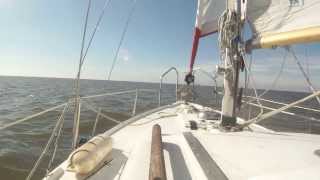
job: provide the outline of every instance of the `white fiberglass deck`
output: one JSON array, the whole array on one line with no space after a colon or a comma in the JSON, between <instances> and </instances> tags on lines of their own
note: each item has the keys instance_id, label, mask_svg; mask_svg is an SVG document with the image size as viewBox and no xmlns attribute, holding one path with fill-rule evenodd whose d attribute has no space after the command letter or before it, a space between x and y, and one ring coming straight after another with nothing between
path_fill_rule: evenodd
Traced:
<instances>
[{"instance_id":1,"label":"white fiberglass deck","mask_svg":"<svg viewBox=\"0 0 320 180\"><path fill-rule=\"evenodd\" d=\"M277 133L256 125L251 125L251 130L247 130L239 132L223 132L218 129L214 128L214 121L201 121L198 114L202 111L214 111L208 108L193 104L186 105L178 102L177 104L152 113L129 120L129 124L125 126L121 125L103 135L106 136L112 134L113 144L112 156L113 160L90 176L86 179L94 180L105 179L121 179L125 180L132 179L149 179L149 170L152 127L155 123L161 126L167 179L176 179L183 180L194 179L198 180L207 179L233 179L237 180L246 179L255 179L259 180L266 179L320 179L320 136L316 135L285 133ZM83 177L77 176L72 172L65 170L69 160L66 160L49 175L48 179L84 179ZM189 121L196 121L198 125L198 130L190 130L190 125ZM220 174L215 169L217 165L224 174Z\"/></svg>"}]
</instances>

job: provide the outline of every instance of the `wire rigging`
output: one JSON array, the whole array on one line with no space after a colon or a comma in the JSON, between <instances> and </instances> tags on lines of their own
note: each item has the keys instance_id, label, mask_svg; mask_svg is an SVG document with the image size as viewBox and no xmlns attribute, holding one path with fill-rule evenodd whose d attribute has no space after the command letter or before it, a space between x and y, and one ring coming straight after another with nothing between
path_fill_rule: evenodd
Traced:
<instances>
[{"instance_id":1,"label":"wire rigging","mask_svg":"<svg viewBox=\"0 0 320 180\"><path fill-rule=\"evenodd\" d=\"M72 144L74 149L76 147L77 135L79 128L78 126L79 122L78 122L80 114L80 98L79 100L80 94L80 78L82 67L85 61L85 59L90 48L95 35L100 25L106 9L109 5L111 1L112 0L105 0L105 2L102 10L96 23L93 31L91 34L89 42L86 48L85 47L86 38L88 26L88 23L92 1L93 0L89 0L86 14L82 40L79 64L77 76L75 82L75 109L74 114L73 133L74 139Z\"/></svg>"},{"instance_id":2,"label":"wire rigging","mask_svg":"<svg viewBox=\"0 0 320 180\"><path fill-rule=\"evenodd\" d=\"M259 95L259 97L261 97L271 90L275 87L283 72L287 58L288 53L286 52L283 58L283 60L281 64L280 69L277 75L273 81L270 87L264 91L264 92Z\"/></svg>"},{"instance_id":3,"label":"wire rigging","mask_svg":"<svg viewBox=\"0 0 320 180\"><path fill-rule=\"evenodd\" d=\"M116 50L115 56L114 56L111 67L108 74L107 79L109 81L111 77L115 64L118 58L119 54L121 48L126 34L131 20L136 7L137 1L135 0L133 0L133 4L130 12L127 19L123 32L122 32L120 40Z\"/></svg>"},{"instance_id":4,"label":"wire rigging","mask_svg":"<svg viewBox=\"0 0 320 180\"><path fill-rule=\"evenodd\" d=\"M248 126L253 123L257 123L265 119L269 118L282 112L286 110L299 104L309 100L316 97L320 96L320 91L317 91L308 96L298 100L280 108L274 110L261 115L261 116L253 118L247 121L240 125L243 128Z\"/></svg>"},{"instance_id":5,"label":"wire rigging","mask_svg":"<svg viewBox=\"0 0 320 180\"><path fill-rule=\"evenodd\" d=\"M306 81L309 89L310 89L311 92L316 93L317 91L314 87L309 77L306 72L305 72L303 67L299 61L294 51L291 47L287 46L289 47L284 48L289 52L290 52L293 58L293 59L298 66ZM319 106L320 104L320 99L317 95L316 98L317 102L318 100Z\"/></svg>"},{"instance_id":6,"label":"wire rigging","mask_svg":"<svg viewBox=\"0 0 320 180\"><path fill-rule=\"evenodd\" d=\"M54 144L54 148L50 161L49 161L46 173L46 176L48 176L49 172L51 169L53 163L56 156L57 151L58 147L59 140L61 136L63 127L64 125L64 120L65 122L64 115L67 111L68 113L69 107L70 106L66 106L66 110L65 108L63 112L62 111L63 115L62 113L61 118L62 118L59 129L56 135L56 138Z\"/></svg>"},{"instance_id":7,"label":"wire rigging","mask_svg":"<svg viewBox=\"0 0 320 180\"><path fill-rule=\"evenodd\" d=\"M77 133L79 129L78 124L79 124L78 119L79 121L80 111L79 113L80 101L80 79L81 71L83 63L83 52L85 45L86 36L87 32L88 22L91 6L92 0L89 0L87 8L86 14L82 39L81 46L80 56L78 70L74 85L75 99L74 115L73 128L72 133L74 138L72 142L72 146L75 150L77 138Z\"/></svg>"},{"instance_id":8,"label":"wire rigging","mask_svg":"<svg viewBox=\"0 0 320 180\"><path fill-rule=\"evenodd\" d=\"M35 164L32 168L27 177L26 180L30 180L34 174L36 170L40 164L43 158L49 149L51 144L54 139L55 135L61 124L64 118L63 117L68 105L65 105L63 110L53 130L52 131L51 135L45 147Z\"/></svg>"},{"instance_id":9,"label":"wire rigging","mask_svg":"<svg viewBox=\"0 0 320 180\"><path fill-rule=\"evenodd\" d=\"M247 68L243 69L245 70L245 89L247 89L250 81L249 80ZM252 54L250 54L249 62L249 66L248 69L251 70L252 62Z\"/></svg>"},{"instance_id":10,"label":"wire rigging","mask_svg":"<svg viewBox=\"0 0 320 180\"><path fill-rule=\"evenodd\" d=\"M273 111L263 114L261 113L257 116L253 118L250 119L241 125L241 127L246 127L253 123L256 123L275 115L279 113L280 113L284 112L288 114L288 112L283 111L292 107L296 107L296 105L304 102L310 99L315 98L319 103L320 105L320 101L319 94L320 96L320 91L315 90L313 85L310 80L309 76L307 74L304 70L295 53L291 47L285 47L285 50L291 54L293 58L293 59L298 66L304 77L307 83L309 88L312 92L312 94L306 97L289 104L287 104L284 106L278 109L276 109L268 108ZM253 99L256 99L258 103L259 101L260 103L260 99L261 95L259 96L255 95L257 96ZM266 108L259 104L257 105L261 108ZM284 63L283 61L282 68L283 68ZM250 102L246 102L249 104L250 104ZM249 77L251 77L249 73ZM293 114L297 116L299 115ZM246 54L244 53L243 53L244 55ZM286 54L285 58L287 56Z\"/></svg>"},{"instance_id":11,"label":"wire rigging","mask_svg":"<svg viewBox=\"0 0 320 180\"><path fill-rule=\"evenodd\" d=\"M76 94L77 96L77 92L79 88L79 81L82 67L83 61L83 51L85 46L85 42L87 31L88 22L91 6L92 0L89 0L86 13L85 21L83 29L83 32L81 46L80 56L78 70L77 75L75 81L75 88Z\"/></svg>"},{"instance_id":12,"label":"wire rigging","mask_svg":"<svg viewBox=\"0 0 320 180\"><path fill-rule=\"evenodd\" d=\"M275 87L283 72L287 58L288 53L287 52L286 50L285 53L283 57L282 63L281 64L280 69L278 73L272 82L271 86L267 89L265 89L261 94L260 93L258 97L261 98L263 96ZM251 99L253 100L250 100L244 103L248 104L254 101L255 101L255 99ZM249 70L251 70L251 67L252 59L250 59ZM246 86L247 89L247 87L249 83L249 79L246 81L248 84L244 86ZM249 58L252 58L252 54L251 57Z\"/></svg>"},{"instance_id":13,"label":"wire rigging","mask_svg":"<svg viewBox=\"0 0 320 180\"><path fill-rule=\"evenodd\" d=\"M252 88L254 91L255 97L256 95L256 100L260 108L260 113L254 118L258 118L263 114L264 110L259 98L259 96L256 88L254 79L252 75L251 69L248 68L248 64L246 62L246 54L244 50L241 50L242 57L244 58L244 66L247 72L248 77L251 82ZM250 66L251 68L251 65Z\"/></svg>"},{"instance_id":14,"label":"wire rigging","mask_svg":"<svg viewBox=\"0 0 320 180\"><path fill-rule=\"evenodd\" d=\"M86 38L88 26L88 24L92 0L89 0L86 13L84 26L83 29L83 34L82 38L81 47L80 57L78 71L76 80L75 84L75 90L76 92L78 88L79 90L79 82L81 71L89 50L92 44L92 42L94 38L97 31L98 30L102 20L105 13L106 8L109 7L111 0L105 0L104 5L98 19L96 23L93 31L91 34L90 39L86 48L85 47Z\"/></svg>"},{"instance_id":15,"label":"wire rigging","mask_svg":"<svg viewBox=\"0 0 320 180\"><path fill-rule=\"evenodd\" d=\"M102 20L105 13L106 8L110 6L109 5L111 1L112 0L106 0L104 4L103 8L100 14L97 22L91 35L88 45L84 54L82 58L81 66L82 66L87 55L88 51L91 46L92 42L97 31L98 30Z\"/></svg>"}]
</instances>

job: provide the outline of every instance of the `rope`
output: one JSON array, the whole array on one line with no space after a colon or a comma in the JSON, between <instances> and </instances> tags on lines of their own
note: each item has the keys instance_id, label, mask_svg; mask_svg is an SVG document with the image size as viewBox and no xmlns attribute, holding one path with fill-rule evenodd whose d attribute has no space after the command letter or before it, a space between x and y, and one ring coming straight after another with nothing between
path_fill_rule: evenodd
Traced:
<instances>
[{"instance_id":1,"label":"rope","mask_svg":"<svg viewBox=\"0 0 320 180\"><path fill-rule=\"evenodd\" d=\"M79 64L78 77L80 74L81 69L83 62L83 54L85 43L86 36L87 32L88 22L90 12L92 1L93 0L89 0L86 13L85 21L83 29L83 33L81 45L81 49L80 56Z\"/></svg>"},{"instance_id":2,"label":"rope","mask_svg":"<svg viewBox=\"0 0 320 180\"><path fill-rule=\"evenodd\" d=\"M86 103L83 105L88 106L86 107L96 113L98 113L99 111L95 109L98 109L93 106L95 105L93 105L87 101L83 101ZM119 124L120 123L122 122L120 121L119 121L105 114L100 112L100 117L101 116L107 119Z\"/></svg>"},{"instance_id":3,"label":"rope","mask_svg":"<svg viewBox=\"0 0 320 180\"><path fill-rule=\"evenodd\" d=\"M162 119L164 120L168 120L168 118L173 117L179 116L176 114L169 114L167 115L163 115L156 118L149 119L148 121L137 123L129 124L129 126L140 126L145 125L149 123L154 122L156 120Z\"/></svg>"},{"instance_id":4,"label":"rope","mask_svg":"<svg viewBox=\"0 0 320 180\"><path fill-rule=\"evenodd\" d=\"M284 69L285 64L287 57L288 53L284 53L286 54L284 55L282 63L281 62L280 70L275 78L272 83L271 86L262 93L258 96L261 97L264 95L276 86L277 83L281 76Z\"/></svg>"},{"instance_id":5,"label":"rope","mask_svg":"<svg viewBox=\"0 0 320 180\"><path fill-rule=\"evenodd\" d=\"M305 116L290 112L286 111L281 111L281 113L294 116L305 119L311 121L320 122L320 120L316 119L313 117L309 117ZM265 109L271 110L273 111L277 110L277 109L265 106L262 107ZM258 107L258 105L254 103L248 103L248 104Z\"/></svg>"},{"instance_id":6,"label":"rope","mask_svg":"<svg viewBox=\"0 0 320 180\"><path fill-rule=\"evenodd\" d=\"M285 103L284 103L271 100L260 98L260 100L273 103L276 104L285 105L289 105ZM320 112L320 110L309 108L308 108L301 106L294 106L294 108L297 108L307 110L316 112ZM255 100L255 97L249 96L244 96L250 98L254 98ZM248 102L250 102L249 100Z\"/></svg>"},{"instance_id":7,"label":"rope","mask_svg":"<svg viewBox=\"0 0 320 180\"><path fill-rule=\"evenodd\" d=\"M89 16L92 0L89 0L86 13L84 26L83 28L83 32L81 46L80 56L78 70L77 75L75 81L74 87L75 95L78 96L79 92L79 82L81 71L82 66L83 62L83 54L85 43L85 42L87 31L88 22Z\"/></svg>"},{"instance_id":8,"label":"rope","mask_svg":"<svg viewBox=\"0 0 320 180\"><path fill-rule=\"evenodd\" d=\"M74 138L73 145L74 148L76 143L77 137L77 133L79 128L78 126L79 122L77 122L79 118L79 111L80 101L78 97L80 96L80 76L82 68L83 65L88 52L98 28L99 28L101 22L105 12L105 10L108 6L111 0L106 0L103 7L102 11L99 16L98 20L91 35L90 39L85 51L84 51L86 36L86 34L88 26L88 22L92 0L89 0L86 14L84 27L84 31L82 39L80 56L79 65L77 76L75 82L75 106L74 119L73 134Z\"/></svg>"},{"instance_id":9,"label":"rope","mask_svg":"<svg viewBox=\"0 0 320 180\"><path fill-rule=\"evenodd\" d=\"M263 109L262 105L260 101L260 97L258 95L257 91L255 87L255 82L252 75L251 69L248 69L248 67L246 63L245 56L246 58L246 55L242 49L241 53L244 59L244 66L247 72L247 74L249 78L249 80L251 80L252 87L254 91L254 93L257 99L256 98L258 105L259 103L260 108L260 112L256 117L256 118L260 117L263 113ZM251 68L251 65L250 66Z\"/></svg>"},{"instance_id":10,"label":"rope","mask_svg":"<svg viewBox=\"0 0 320 180\"><path fill-rule=\"evenodd\" d=\"M38 113L33 114L24 118L20 119L16 121L5 125L1 127L0 126L0 130L4 130L13 126L30 120L34 118L42 115L48 112L53 111L60 108L72 103L72 98L69 102L65 103L49 108ZM107 96L125 94L130 93L134 93L137 91L135 90L129 90L127 91L116 92L110 93L106 93L102 94L94 95L89 96L81 97L81 99L87 99L99 97ZM140 92L150 92L157 93L158 91L154 89L139 89Z\"/></svg>"},{"instance_id":11,"label":"rope","mask_svg":"<svg viewBox=\"0 0 320 180\"><path fill-rule=\"evenodd\" d=\"M78 142L79 129L80 121L81 104L80 98L79 97L78 103L76 107L74 116L73 131L73 135L72 148L73 150L76 149Z\"/></svg>"},{"instance_id":12,"label":"rope","mask_svg":"<svg viewBox=\"0 0 320 180\"><path fill-rule=\"evenodd\" d=\"M245 82L244 93L248 92L248 88L250 80L248 75L248 71L246 67L245 70ZM250 54L249 62L249 66L248 68L251 72L252 62L252 54ZM248 115L248 119L252 118L251 117L251 111L252 113L251 108L251 106L249 106ZM250 94L252 94L251 91Z\"/></svg>"},{"instance_id":13,"label":"rope","mask_svg":"<svg viewBox=\"0 0 320 180\"><path fill-rule=\"evenodd\" d=\"M259 97L260 100L262 96L263 96L276 86L277 83L281 76L284 69L285 63L287 58L287 54L289 53L286 53L283 58L283 60L280 67L280 70L277 75L272 82L271 86L267 89L262 92L258 97ZM249 68L251 71L251 64L252 62L250 57L250 63ZM248 104L248 102L252 102L255 100L251 100L247 102L244 103ZM248 81L245 83L249 83L249 79ZM246 87L249 85L245 85ZM255 99L257 99L256 97ZM247 70L246 71L247 73Z\"/></svg>"},{"instance_id":14,"label":"rope","mask_svg":"<svg viewBox=\"0 0 320 180\"><path fill-rule=\"evenodd\" d=\"M248 89L249 81L250 83L248 75L247 68L245 68L245 89L246 91ZM249 66L248 69L251 70L252 62L252 54L250 54L249 62Z\"/></svg>"},{"instance_id":15,"label":"rope","mask_svg":"<svg viewBox=\"0 0 320 180\"><path fill-rule=\"evenodd\" d=\"M93 137L95 133L96 129L99 119L101 111L101 108L99 108L98 111L95 121L93 127L91 136Z\"/></svg>"},{"instance_id":16,"label":"rope","mask_svg":"<svg viewBox=\"0 0 320 180\"><path fill-rule=\"evenodd\" d=\"M61 121L59 129L57 134L56 137L54 145L54 150L51 158L48 165L47 169L46 173L47 171L46 178L48 175L50 170L55 158L58 147L58 143L61 136L61 133L63 128L64 122L64 115L68 110L69 107L67 105L66 108L65 112L62 113L60 118L62 118L62 121Z\"/></svg>"},{"instance_id":17,"label":"rope","mask_svg":"<svg viewBox=\"0 0 320 180\"><path fill-rule=\"evenodd\" d=\"M111 67L108 75L107 80L110 80L112 72L113 72L114 67L119 55L120 49L123 43L125 35L126 35L129 24L131 20L136 6L136 2L138 1L134 0L133 1L133 5L129 14L123 31L121 36L120 41L117 47L115 55L113 59Z\"/></svg>"},{"instance_id":18,"label":"rope","mask_svg":"<svg viewBox=\"0 0 320 180\"><path fill-rule=\"evenodd\" d=\"M95 35L97 30L99 27L103 17L105 13L105 9L107 8L110 3L111 0L106 0L104 4L104 6L101 13L100 14L97 22L92 33L88 44L84 53L84 49L85 43L87 29L88 27L88 22L92 0L89 0L88 6L86 14L84 27L84 31L82 39L81 51L80 54L79 67L77 75L76 85L75 88L77 98L79 95L79 83L81 71L82 67L86 57Z\"/></svg>"},{"instance_id":19,"label":"rope","mask_svg":"<svg viewBox=\"0 0 320 180\"><path fill-rule=\"evenodd\" d=\"M135 90L127 90L129 91L124 91L109 93L105 93L101 94L93 95L82 97L80 98L83 99L88 99L100 97L107 96L117 95L124 94L134 93L137 91Z\"/></svg>"},{"instance_id":20,"label":"rope","mask_svg":"<svg viewBox=\"0 0 320 180\"><path fill-rule=\"evenodd\" d=\"M27 121L34 118L35 117L39 116L46 113L57 109L67 105L69 103L64 103L53 107L40 112L26 117L22 119L16 121L8 124L2 127L0 127L0 130L3 130L8 128L17 124L19 124L23 122Z\"/></svg>"},{"instance_id":21,"label":"rope","mask_svg":"<svg viewBox=\"0 0 320 180\"><path fill-rule=\"evenodd\" d=\"M218 23L218 27L219 33L218 40L221 53L219 54L225 54L225 49L228 48L231 50L233 50L230 54L235 54L232 52L237 50L237 43L234 43L234 40L238 38L238 35L240 31L240 23L238 22L238 18L236 13L229 9L228 9L224 11L219 19Z\"/></svg>"},{"instance_id":22,"label":"rope","mask_svg":"<svg viewBox=\"0 0 320 180\"><path fill-rule=\"evenodd\" d=\"M248 126L253 123L257 123L265 119L275 115L300 103L304 102L308 100L316 97L320 95L320 91L318 91L306 97L292 103L282 107L273 111L271 111L260 116L249 120L245 122L241 125L241 127L245 127ZM261 104L260 107L262 107Z\"/></svg>"},{"instance_id":23,"label":"rope","mask_svg":"<svg viewBox=\"0 0 320 180\"><path fill-rule=\"evenodd\" d=\"M309 63L309 57L308 59L309 55L308 57L308 51L307 50L309 49L305 48L305 54L306 60L305 58L306 63L305 61L306 65L306 72L308 76L310 76L310 72Z\"/></svg>"},{"instance_id":24,"label":"rope","mask_svg":"<svg viewBox=\"0 0 320 180\"><path fill-rule=\"evenodd\" d=\"M305 72L303 67L299 61L295 53L291 47L286 47L285 49L289 52L291 52L291 54L294 60L298 66L304 77L310 90L311 90L311 92L315 93L316 91L316 90L311 82L310 78L309 77L306 72ZM317 102L318 100L319 106L320 104L320 98L318 97L316 97Z\"/></svg>"},{"instance_id":25,"label":"rope","mask_svg":"<svg viewBox=\"0 0 320 180\"><path fill-rule=\"evenodd\" d=\"M77 138L77 134L79 127L77 126L78 124L77 120L78 121L80 114L79 115L80 103L80 98L79 100L80 94L80 78L82 66L84 61L83 57L83 53L84 49L86 36L88 24L88 22L91 6L92 0L89 0L87 8L85 20L83 33L81 45L80 59L79 61L78 72L75 81L74 89L75 95L75 100L74 117L73 128L72 133L74 138L72 142L72 146L74 150L75 147Z\"/></svg>"},{"instance_id":26,"label":"rope","mask_svg":"<svg viewBox=\"0 0 320 180\"><path fill-rule=\"evenodd\" d=\"M101 22L105 13L106 8L110 6L109 5L111 1L112 0L106 0L104 4L103 8L100 14L97 22L91 35L88 45L84 54L82 58L81 67L87 55L88 51L91 46L93 40L97 30L98 30Z\"/></svg>"},{"instance_id":27,"label":"rope","mask_svg":"<svg viewBox=\"0 0 320 180\"><path fill-rule=\"evenodd\" d=\"M48 150L53 140L58 129L60 125L63 120L63 116L65 111L67 107L67 106L66 104L56 124L48 141L45 147L35 164L28 175L26 179L26 180L30 180L38 167L39 166L41 161Z\"/></svg>"}]
</instances>

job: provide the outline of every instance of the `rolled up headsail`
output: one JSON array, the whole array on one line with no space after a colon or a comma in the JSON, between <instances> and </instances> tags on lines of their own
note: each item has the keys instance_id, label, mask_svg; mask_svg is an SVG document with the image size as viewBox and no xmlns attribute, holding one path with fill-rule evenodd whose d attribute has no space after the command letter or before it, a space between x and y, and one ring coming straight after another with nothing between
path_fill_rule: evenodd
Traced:
<instances>
[{"instance_id":1,"label":"rolled up headsail","mask_svg":"<svg viewBox=\"0 0 320 180\"><path fill-rule=\"evenodd\" d=\"M222 13L226 8L226 1L224 0L198 0L198 5L194 33L192 50L191 54L190 63L189 69L190 67L190 73L192 72L194 63L196 57L199 41L200 38L218 31L218 22L219 18Z\"/></svg>"},{"instance_id":2,"label":"rolled up headsail","mask_svg":"<svg viewBox=\"0 0 320 180\"><path fill-rule=\"evenodd\" d=\"M270 48L276 46L281 46L299 43L303 43L320 41L320 0L248 0L247 5L247 18L252 28L254 35L254 39L248 43L248 49L261 48Z\"/></svg>"}]
</instances>

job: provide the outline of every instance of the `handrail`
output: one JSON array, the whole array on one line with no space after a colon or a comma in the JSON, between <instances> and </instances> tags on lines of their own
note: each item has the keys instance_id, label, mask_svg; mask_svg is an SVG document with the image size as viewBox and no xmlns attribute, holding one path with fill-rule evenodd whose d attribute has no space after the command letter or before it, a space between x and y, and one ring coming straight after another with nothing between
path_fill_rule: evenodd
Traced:
<instances>
[{"instance_id":1,"label":"handrail","mask_svg":"<svg viewBox=\"0 0 320 180\"><path fill-rule=\"evenodd\" d=\"M176 72L176 102L178 99L178 90L179 78L179 74L178 70L174 67L170 67L168 70L163 73L160 77L160 81L159 94L159 101L158 103L160 107L161 105L161 95L162 85L163 79L167 74L173 70Z\"/></svg>"}]
</instances>

